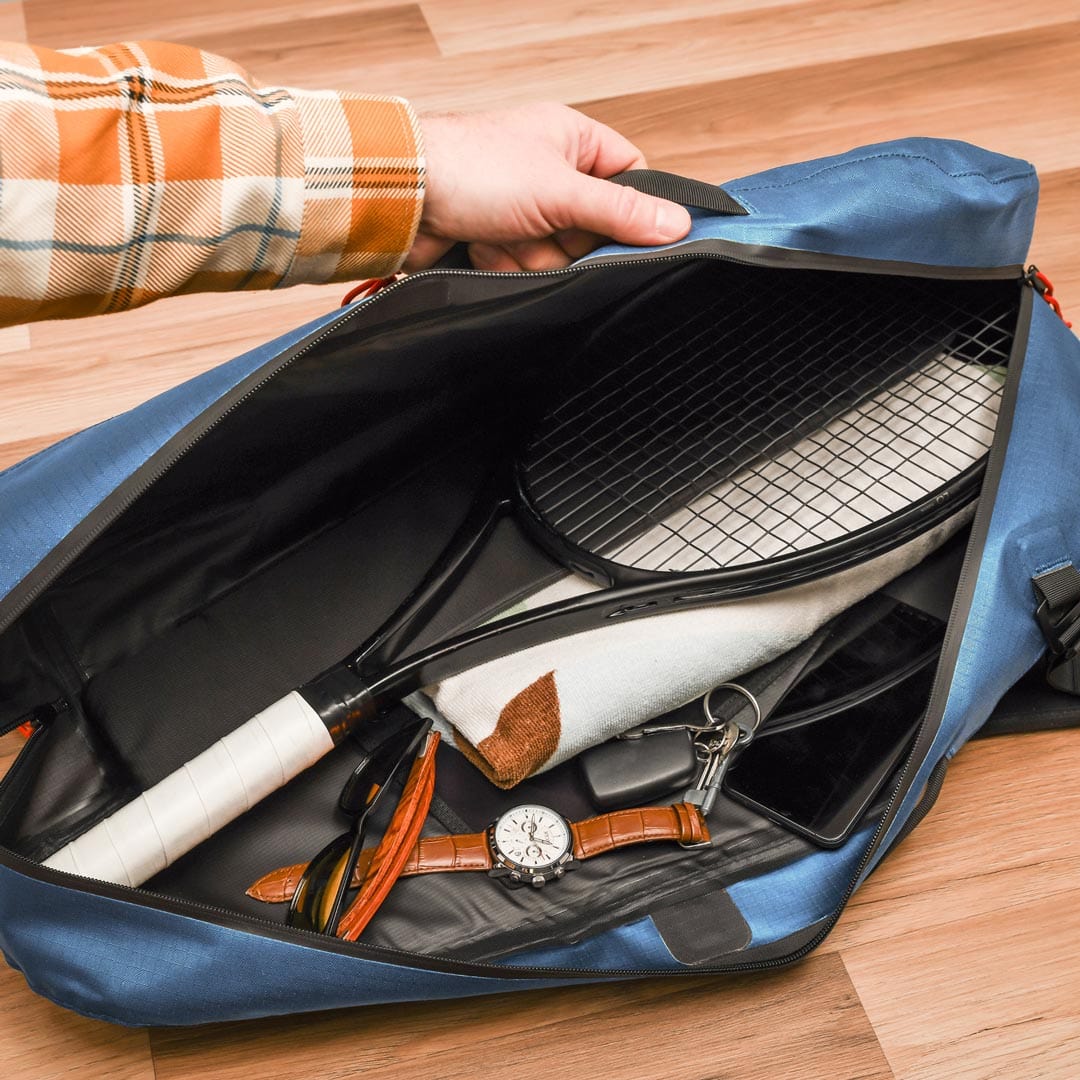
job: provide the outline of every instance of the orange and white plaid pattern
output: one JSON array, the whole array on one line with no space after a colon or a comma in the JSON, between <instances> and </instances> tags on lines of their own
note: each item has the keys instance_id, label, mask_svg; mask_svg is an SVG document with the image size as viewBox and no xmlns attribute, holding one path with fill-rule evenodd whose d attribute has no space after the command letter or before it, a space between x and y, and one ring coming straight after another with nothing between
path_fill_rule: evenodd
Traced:
<instances>
[{"instance_id":1,"label":"orange and white plaid pattern","mask_svg":"<svg viewBox=\"0 0 1080 1080\"><path fill-rule=\"evenodd\" d=\"M0 325L123 310L172 293L262 288L390 275L398 269L413 241L423 201L424 169L417 118L405 100L389 96L307 91L261 86L232 62L194 48L157 42L135 42L61 52L11 43L0 44Z\"/></svg>"}]
</instances>

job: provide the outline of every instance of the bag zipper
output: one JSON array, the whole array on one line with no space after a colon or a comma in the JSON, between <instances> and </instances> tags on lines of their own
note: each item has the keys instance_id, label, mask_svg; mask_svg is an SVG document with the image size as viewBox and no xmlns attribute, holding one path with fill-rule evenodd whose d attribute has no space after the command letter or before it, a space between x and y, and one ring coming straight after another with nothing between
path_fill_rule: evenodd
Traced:
<instances>
[{"instance_id":1,"label":"bag zipper","mask_svg":"<svg viewBox=\"0 0 1080 1080\"><path fill-rule=\"evenodd\" d=\"M994 499L980 498L944 641L930 701L889 800L854 875L839 902L816 935L790 954L767 960L679 969L601 969L533 967L447 959L358 942L350 942L196 901L174 899L142 890L49 868L0 845L0 864L47 883L183 915L212 915L215 924L320 949L380 961L395 961L412 968L468 975L494 976L509 981L521 979L594 979L749 972L789 966L813 951L831 932L862 877L907 787L912 764L921 749L920 765L937 731L927 739L929 717L938 712L937 726L943 717L945 700L959 650L956 627L959 621L966 624L975 585L968 581L976 547L981 555ZM1 634L71 562L208 433L282 371L352 319L412 280L433 275L539 279L567 275L612 264L615 259L605 259L547 272L504 272L465 270L431 270L415 273L382 289L285 353L280 362L173 452L99 521L74 549L55 561L45 579L24 594L0 622ZM703 241L682 246L679 255L618 257L617 262L677 262L702 256L748 265L912 275L894 268L902 264L828 256L817 259L810 253L762 248L744 258L716 250L685 251ZM1018 343L1026 343L1032 292L1023 290L1009 368L1010 374L983 485L996 489L1008 439L1000 439L1000 431L1010 429L1023 353ZM920 276L933 279L1023 279L1023 266L1009 266L978 270L919 266ZM30 747L45 734L45 727L39 722L0 785L0 799L29 756Z\"/></svg>"},{"instance_id":2,"label":"bag zipper","mask_svg":"<svg viewBox=\"0 0 1080 1080\"><path fill-rule=\"evenodd\" d=\"M803 958L821 944L835 926L863 877L892 820L898 804L908 792L915 773L926 759L943 720L963 633L958 626L966 629L976 581L971 574L972 565L980 566L1010 434L1029 331L1032 297L1032 290L1024 290L1021 295L1008 369L1009 374L969 542L961 570L929 702L910 750L901 769L888 802L855 872L834 910L814 937L793 953L776 960L726 967L724 971L745 971L784 966ZM933 715L937 717L932 730L928 722Z\"/></svg>"}]
</instances>

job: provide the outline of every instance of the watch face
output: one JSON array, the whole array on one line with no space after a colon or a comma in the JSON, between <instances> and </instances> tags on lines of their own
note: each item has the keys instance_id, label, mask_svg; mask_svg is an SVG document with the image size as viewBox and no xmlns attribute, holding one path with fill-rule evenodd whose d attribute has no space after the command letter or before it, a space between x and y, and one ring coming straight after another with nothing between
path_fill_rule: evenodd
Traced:
<instances>
[{"instance_id":1,"label":"watch face","mask_svg":"<svg viewBox=\"0 0 1080 1080\"><path fill-rule=\"evenodd\" d=\"M566 820L556 812L542 805L526 804L510 809L498 819L492 829L492 838L495 854L512 867L530 874L554 866L568 854L572 847L572 837Z\"/></svg>"}]
</instances>

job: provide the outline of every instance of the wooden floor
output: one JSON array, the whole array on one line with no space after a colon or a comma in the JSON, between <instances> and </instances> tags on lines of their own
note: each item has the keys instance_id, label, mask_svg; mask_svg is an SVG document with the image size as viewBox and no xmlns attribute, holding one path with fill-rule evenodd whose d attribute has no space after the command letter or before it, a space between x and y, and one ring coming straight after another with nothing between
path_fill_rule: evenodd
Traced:
<instances>
[{"instance_id":1,"label":"wooden floor","mask_svg":"<svg viewBox=\"0 0 1080 1080\"><path fill-rule=\"evenodd\" d=\"M604 1076L613 1078L874 1078L1080 1077L1080 732L994 739L961 752L933 815L864 886L827 944L798 967L759 977L662 980L184 1029L128 1030L77 1017L33 996L15 971L0 970L0 1076L20 1080L65 1076L141 1080L353 1077ZM952 136L1032 160L1042 175L1043 192L1033 254L1076 321L1080 313L1080 0L1031 5L1012 0L494 0L191 0L169 5L138 0L0 2L0 34L58 48L138 37L194 42L242 62L265 82L400 92L422 108L458 109L551 97L578 106L637 140L654 166L719 181L774 165L904 135ZM0 468L335 306L343 289L306 287L285 293L179 298L135 313L0 331ZM0 740L6 761L16 752L18 735Z\"/></svg>"}]
</instances>

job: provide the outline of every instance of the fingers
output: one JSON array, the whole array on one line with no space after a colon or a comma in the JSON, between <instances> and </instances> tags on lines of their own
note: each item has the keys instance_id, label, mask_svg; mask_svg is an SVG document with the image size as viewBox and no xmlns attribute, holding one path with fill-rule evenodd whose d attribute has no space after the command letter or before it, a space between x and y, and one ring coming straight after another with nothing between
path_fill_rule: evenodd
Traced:
<instances>
[{"instance_id":1,"label":"fingers","mask_svg":"<svg viewBox=\"0 0 1080 1080\"><path fill-rule=\"evenodd\" d=\"M578 229L569 229L555 233L555 238L559 245L571 259L581 258L605 242L604 238L594 233Z\"/></svg>"},{"instance_id":2,"label":"fingers","mask_svg":"<svg viewBox=\"0 0 1080 1080\"><path fill-rule=\"evenodd\" d=\"M646 165L642 152L621 134L567 107L548 103L522 109L463 117L424 117L429 176L419 234L404 264L408 271L431 266L456 239L473 243L469 253L475 267L494 270L549 270L561 268L595 248L605 238L640 246L671 243L685 236L691 226L688 213L678 205L608 182L604 177Z\"/></svg>"},{"instance_id":3,"label":"fingers","mask_svg":"<svg viewBox=\"0 0 1080 1080\"><path fill-rule=\"evenodd\" d=\"M651 245L670 243L682 238L690 231L691 219L686 209L670 201L643 194L632 188L614 184L594 177L568 171L556 195L555 215L563 228L592 232L626 244Z\"/></svg>"},{"instance_id":4,"label":"fingers","mask_svg":"<svg viewBox=\"0 0 1080 1080\"><path fill-rule=\"evenodd\" d=\"M543 271L563 268L571 262L571 256L554 237L544 239L521 241L499 245L474 243L469 246L469 253L473 266L478 269L497 271Z\"/></svg>"},{"instance_id":5,"label":"fingers","mask_svg":"<svg viewBox=\"0 0 1080 1080\"><path fill-rule=\"evenodd\" d=\"M579 145L577 165L579 172L564 194L568 201L564 209L564 221L578 236L589 233L631 244L646 245L672 242L685 236L691 224L688 212L675 204L610 184L597 184L592 178L606 178L627 170L645 168L647 164L643 153L628 139L613 129L579 112L571 111L577 123ZM580 254L596 246L595 241Z\"/></svg>"}]
</instances>

